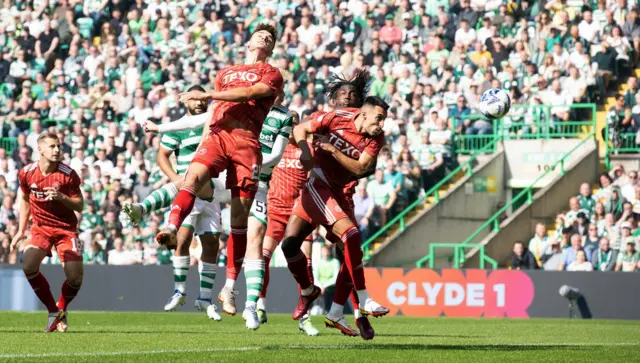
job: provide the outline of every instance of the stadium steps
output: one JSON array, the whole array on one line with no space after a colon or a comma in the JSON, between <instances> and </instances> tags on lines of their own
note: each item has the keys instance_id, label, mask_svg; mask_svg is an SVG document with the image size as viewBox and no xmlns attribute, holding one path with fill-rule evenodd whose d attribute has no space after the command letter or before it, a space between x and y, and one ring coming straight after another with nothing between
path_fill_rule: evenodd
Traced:
<instances>
[{"instance_id":1,"label":"stadium steps","mask_svg":"<svg viewBox=\"0 0 640 363\"><path fill-rule=\"evenodd\" d=\"M386 242L399 231L400 226L396 223L393 227L389 229L385 236L378 237L372 244L371 253L372 254L376 252L382 244ZM434 203L434 197L429 197L426 199L426 203L419 205L411 211L407 213L405 220L406 225L430 206ZM465 172L461 171L454 176L451 180L451 182L444 185L438 191L438 196L443 196L460 180L465 176Z\"/></svg>"}]
</instances>

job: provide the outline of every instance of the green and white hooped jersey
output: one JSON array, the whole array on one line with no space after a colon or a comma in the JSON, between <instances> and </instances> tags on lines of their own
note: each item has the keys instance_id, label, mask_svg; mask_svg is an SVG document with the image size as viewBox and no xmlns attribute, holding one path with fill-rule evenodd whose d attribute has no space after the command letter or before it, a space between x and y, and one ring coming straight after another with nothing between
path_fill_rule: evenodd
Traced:
<instances>
[{"instance_id":1,"label":"green and white hooped jersey","mask_svg":"<svg viewBox=\"0 0 640 363\"><path fill-rule=\"evenodd\" d=\"M261 150L263 157L272 153L274 144L278 136L288 139L292 131L293 123L292 115L288 108L281 106L274 106L271 109L263 123L262 129L259 137L259 141L261 146ZM266 182L269 181L274 166L267 168L263 166L258 180Z\"/></svg>"},{"instance_id":2,"label":"green and white hooped jersey","mask_svg":"<svg viewBox=\"0 0 640 363\"><path fill-rule=\"evenodd\" d=\"M176 170L177 174L182 175L186 172L190 163L195 156L198 147L202 138L203 130L203 126L195 128L181 131L176 131L164 133L161 139L161 146L167 149L174 151L177 163ZM185 117L208 117L208 113L194 116L182 116Z\"/></svg>"}]
</instances>

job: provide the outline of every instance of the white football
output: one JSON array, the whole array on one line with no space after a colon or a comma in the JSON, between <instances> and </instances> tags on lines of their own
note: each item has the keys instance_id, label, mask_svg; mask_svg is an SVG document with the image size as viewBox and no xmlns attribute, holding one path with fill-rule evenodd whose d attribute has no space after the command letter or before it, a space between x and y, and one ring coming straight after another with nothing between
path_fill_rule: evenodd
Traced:
<instances>
[{"instance_id":1,"label":"white football","mask_svg":"<svg viewBox=\"0 0 640 363\"><path fill-rule=\"evenodd\" d=\"M485 91L481 97L478 108L481 113L486 117L490 119L502 119L508 112L511 105L511 101L508 93L502 89L490 89Z\"/></svg>"}]
</instances>

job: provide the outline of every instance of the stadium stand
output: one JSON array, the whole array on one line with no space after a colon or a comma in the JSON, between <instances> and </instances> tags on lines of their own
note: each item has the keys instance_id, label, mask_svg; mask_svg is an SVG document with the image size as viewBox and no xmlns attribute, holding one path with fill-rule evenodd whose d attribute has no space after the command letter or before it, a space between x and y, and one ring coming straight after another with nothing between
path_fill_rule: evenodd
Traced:
<instances>
[{"instance_id":1,"label":"stadium stand","mask_svg":"<svg viewBox=\"0 0 640 363\"><path fill-rule=\"evenodd\" d=\"M226 65L241 62L248 33L263 21L278 26L281 36L271 59L285 77L286 105L302 115L329 108L323 88L331 73L351 74L355 68L368 67L374 77L371 92L392 104L385 126L387 144L378 162L379 174L359 187L357 215L366 245L399 227L398 215L414 216L464 175L465 162L477 152L494 153L497 139L578 137L586 133L579 121L591 119L589 107L574 106L591 101L605 106L597 115L598 135L605 155L640 151L636 143L640 110L636 104L637 76L635 69L640 53L640 22L634 2L603 0L586 2L569 0L529 1L494 0L380 1L272 1L61 0L9 2L0 10L0 114L2 137L0 141L0 225L0 263L17 263L20 254L9 254L8 245L17 227L17 170L37 157L35 138L43 130L55 131L64 141L65 161L83 177L86 206L81 225L87 264L170 264L171 253L155 247L153 239L164 218L162 213L152 214L140 227L133 227L120 211L125 200L139 200L166 181L155 164L160 137L142 132L140 122L150 119L160 123L176 120L186 112L177 101L178 94L194 83L211 88L217 70ZM499 123L490 123L475 112L481 93L491 87L508 89L514 106L510 114ZM625 105L614 104L610 93L619 88Z\"/></svg>"}]
</instances>

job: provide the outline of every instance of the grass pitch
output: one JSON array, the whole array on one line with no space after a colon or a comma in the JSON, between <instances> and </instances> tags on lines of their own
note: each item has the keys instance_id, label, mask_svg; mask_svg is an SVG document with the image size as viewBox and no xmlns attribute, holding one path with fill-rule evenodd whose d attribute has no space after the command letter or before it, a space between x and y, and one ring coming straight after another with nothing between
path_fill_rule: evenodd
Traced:
<instances>
[{"instance_id":1,"label":"grass pitch","mask_svg":"<svg viewBox=\"0 0 640 363\"><path fill-rule=\"evenodd\" d=\"M337 330L324 328L321 317L314 317L313 321L322 333L318 337L308 337L300 333L289 315L270 315L268 323L255 332L247 331L240 316L223 316L223 322L210 321L201 313L96 313L70 312L68 333L42 333L46 320L46 313L0 313L0 362L250 362L254 363L275 362L283 363L292 362L426 362L430 361L489 362L543 362L547 361L564 362L640 362L640 326L639 322L586 320L542 319L525 320L391 317L371 320L378 336L372 341L342 336Z\"/></svg>"}]
</instances>

